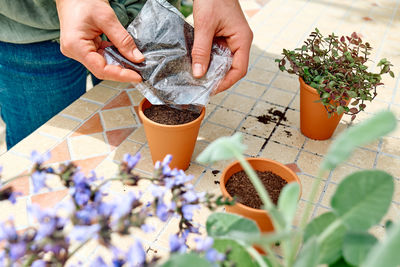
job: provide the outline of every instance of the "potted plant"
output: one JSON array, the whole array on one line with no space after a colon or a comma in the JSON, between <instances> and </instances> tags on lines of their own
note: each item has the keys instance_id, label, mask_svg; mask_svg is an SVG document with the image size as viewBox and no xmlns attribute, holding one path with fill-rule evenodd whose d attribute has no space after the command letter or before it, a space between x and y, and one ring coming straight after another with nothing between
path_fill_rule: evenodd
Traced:
<instances>
[{"instance_id":1,"label":"potted plant","mask_svg":"<svg viewBox=\"0 0 400 267\"><path fill-rule=\"evenodd\" d=\"M309 138L319 140L330 139L344 113L351 115L353 121L359 112L365 109L367 101L372 101L377 95L376 88L382 84L382 75L388 73L394 78L394 74L389 68L393 65L385 58L381 59L377 65L379 69L378 73L368 72L368 64L370 52L372 48L368 42L364 42L355 32L348 36L340 38L333 33L325 38L316 28L301 47L291 50L283 49L283 59L276 59L281 71L286 71L291 74L299 75L300 87L300 125L302 133Z\"/></svg>"},{"instance_id":2,"label":"potted plant","mask_svg":"<svg viewBox=\"0 0 400 267\"><path fill-rule=\"evenodd\" d=\"M170 167L185 170L188 168L194 149L196 142L200 126L205 114L205 108L202 109L200 114L189 110L179 110L162 105L163 106L153 106L148 100L144 98L139 105L138 110L138 114L143 124L146 136L149 146L153 162L162 161L168 153L172 155L172 162L170 163Z\"/></svg>"}]
</instances>

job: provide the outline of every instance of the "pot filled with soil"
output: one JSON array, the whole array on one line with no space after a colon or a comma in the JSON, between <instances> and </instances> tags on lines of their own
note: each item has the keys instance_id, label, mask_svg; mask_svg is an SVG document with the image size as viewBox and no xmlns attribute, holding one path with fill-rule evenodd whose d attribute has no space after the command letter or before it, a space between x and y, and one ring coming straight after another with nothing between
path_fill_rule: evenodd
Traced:
<instances>
[{"instance_id":1,"label":"pot filled with soil","mask_svg":"<svg viewBox=\"0 0 400 267\"><path fill-rule=\"evenodd\" d=\"M330 138L333 134L344 113L340 114L336 113L329 114L324 105L320 102L317 102L320 100L320 96L317 90L306 84L300 76L299 80L300 84L300 128L302 133L306 136L312 139L317 140L325 140ZM348 105L350 99L345 100Z\"/></svg>"},{"instance_id":2,"label":"pot filled with soil","mask_svg":"<svg viewBox=\"0 0 400 267\"><path fill-rule=\"evenodd\" d=\"M223 172L220 179L220 186L223 196L231 198L236 197L236 204L232 206L224 206L227 212L238 214L244 217L254 220L262 232L270 232L274 230L271 220L266 211L262 209L262 202L250 180L247 176L239 162L235 161L226 168ZM300 186L300 194L301 192L301 184L299 179L293 171L281 163L269 159L257 158L246 158L248 162L256 172L268 192L274 204L277 204L280 193L284 186L288 183L297 182Z\"/></svg>"},{"instance_id":3,"label":"pot filled with soil","mask_svg":"<svg viewBox=\"0 0 400 267\"><path fill-rule=\"evenodd\" d=\"M180 110L164 105L152 105L147 99L143 99L140 103L138 112L144 126L146 136L149 146L153 162L162 161L167 154L171 154L173 157L169 166L172 168L176 168L184 170L188 168L192 154L194 150L201 122L203 120L205 113L205 108L202 109L200 114L190 110Z\"/></svg>"}]
</instances>

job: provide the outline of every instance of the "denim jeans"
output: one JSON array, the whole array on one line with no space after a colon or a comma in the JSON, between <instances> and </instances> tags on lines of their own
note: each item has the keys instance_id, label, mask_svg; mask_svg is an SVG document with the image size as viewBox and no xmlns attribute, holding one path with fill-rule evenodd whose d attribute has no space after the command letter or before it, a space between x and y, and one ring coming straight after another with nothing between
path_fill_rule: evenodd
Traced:
<instances>
[{"instance_id":1,"label":"denim jeans","mask_svg":"<svg viewBox=\"0 0 400 267\"><path fill-rule=\"evenodd\" d=\"M60 52L60 47L57 42L48 41L44 42L27 44L15 44L0 42L0 98L1 116L6 125L6 136L7 148L9 149L77 99L86 91L86 84L87 70L83 65L76 61L66 57Z\"/></svg>"}]
</instances>

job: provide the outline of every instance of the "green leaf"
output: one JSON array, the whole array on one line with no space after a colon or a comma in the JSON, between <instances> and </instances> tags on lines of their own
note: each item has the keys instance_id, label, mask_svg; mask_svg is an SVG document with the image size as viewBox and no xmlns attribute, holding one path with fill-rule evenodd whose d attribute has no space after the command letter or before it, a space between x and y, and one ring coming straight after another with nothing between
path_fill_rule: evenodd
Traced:
<instances>
[{"instance_id":1,"label":"green leaf","mask_svg":"<svg viewBox=\"0 0 400 267\"><path fill-rule=\"evenodd\" d=\"M366 230L378 223L386 213L390 205L394 189L394 184L392 176L384 171L376 170L365 170L361 171L355 172L346 177L338 186L336 191L331 200L331 205L335 213L340 217L343 222L349 229L360 230Z\"/></svg>"},{"instance_id":2,"label":"green leaf","mask_svg":"<svg viewBox=\"0 0 400 267\"><path fill-rule=\"evenodd\" d=\"M345 261L343 257L342 256L339 260L334 263L329 265L329 267L356 267L354 266L349 264Z\"/></svg>"},{"instance_id":3,"label":"green leaf","mask_svg":"<svg viewBox=\"0 0 400 267\"><path fill-rule=\"evenodd\" d=\"M205 164L211 163L216 161L225 160L233 158L233 151L236 151L241 154L245 151L246 147L242 142L242 136L240 133L236 133L232 136L226 137L221 137L214 141L204 149L196 159L199 162Z\"/></svg>"},{"instance_id":4,"label":"green leaf","mask_svg":"<svg viewBox=\"0 0 400 267\"><path fill-rule=\"evenodd\" d=\"M356 98L357 97L357 93L353 91L346 91L347 94L352 98Z\"/></svg>"},{"instance_id":5,"label":"green leaf","mask_svg":"<svg viewBox=\"0 0 400 267\"><path fill-rule=\"evenodd\" d=\"M344 107L340 106L338 106L336 110L339 115L343 113L345 111Z\"/></svg>"},{"instance_id":6,"label":"green leaf","mask_svg":"<svg viewBox=\"0 0 400 267\"><path fill-rule=\"evenodd\" d=\"M243 246L238 243L234 240L230 239L225 239L215 238L214 241L213 247L218 251L222 253L226 253L227 250L229 250L228 259L236 264L234 265L236 266L250 267L254 267L258 266ZM190 265L189 265L184 266L193 266L198 267L190 263Z\"/></svg>"},{"instance_id":7,"label":"green leaf","mask_svg":"<svg viewBox=\"0 0 400 267\"><path fill-rule=\"evenodd\" d=\"M253 235L251 236L259 235L260 231L256 223L253 221L235 214L218 212L210 215L207 219L206 223L206 227L208 235L214 238L216 237L235 238L237 234L243 233L246 235Z\"/></svg>"},{"instance_id":8,"label":"green leaf","mask_svg":"<svg viewBox=\"0 0 400 267\"><path fill-rule=\"evenodd\" d=\"M310 237L312 238L309 238L300 251L295 263L294 262L294 267L310 267L317 266L318 262L318 260L319 248L315 237Z\"/></svg>"},{"instance_id":9,"label":"green leaf","mask_svg":"<svg viewBox=\"0 0 400 267\"><path fill-rule=\"evenodd\" d=\"M400 223L395 224L397 225L392 225L388 231L385 239L381 242L376 243L374 247L370 251L369 255L367 257L364 262L363 267L374 267L378 266L391 267L395 267L400 265L400 255L399 251L400 245Z\"/></svg>"},{"instance_id":10,"label":"green leaf","mask_svg":"<svg viewBox=\"0 0 400 267\"><path fill-rule=\"evenodd\" d=\"M347 230L343 224L337 230L325 238L319 246L319 250L318 261L321 265L323 263L330 264L338 260L341 256L341 252L343 241L344 236ZM312 220L307 226L305 230L304 237L305 242L313 236L317 237L331 224L337 220L337 216L333 212L329 212L321 215Z\"/></svg>"},{"instance_id":11,"label":"green leaf","mask_svg":"<svg viewBox=\"0 0 400 267\"><path fill-rule=\"evenodd\" d=\"M378 113L371 118L363 122L351 127L344 132L333 142L321 166L321 170L332 170L339 164L348 158L357 146L362 146L371 142L380 137L385 135L395 129L397 121L393 113L389 111L383 111Z\"/></svg>"},{"instance_id":12,"label":"green leaf","mask_svg":"<svg viewBox=\"0 0 400 267\"><path fill-rule=\"evenodd\" d=\"M196 254L192 253L187 253L189 254L173 254L166 262L161 265L164 267L185 267L189 266L204 267L209 267L213 266L210 262Z\"/></svg>"},{"instance_id":13,"label":"green leaf","mask_svg":"<svg viewBox=\"0 0 400 267\"><path fill-rule=\"evenodd\" d=\"M300 188L298 184L296 183L290 183L285 186L284 187L279 197L278 202L278 209L281 213L285 221L286 226L287 230L291 228L293 219L296 211L300 192Z\"/></svg>"},{"instance_id":14,"label":"green leaf","mask_svg":"<svg viewBox=\"0 0 400 267\"><path fill-rule=\"evenodd\" d=\"M353 265L358 266L364 261L370 250L375 244L377 240L374 236L366 232L347 232L344 238L343 247L343 256L347 262Z\"/></svg>"}]
</instances>

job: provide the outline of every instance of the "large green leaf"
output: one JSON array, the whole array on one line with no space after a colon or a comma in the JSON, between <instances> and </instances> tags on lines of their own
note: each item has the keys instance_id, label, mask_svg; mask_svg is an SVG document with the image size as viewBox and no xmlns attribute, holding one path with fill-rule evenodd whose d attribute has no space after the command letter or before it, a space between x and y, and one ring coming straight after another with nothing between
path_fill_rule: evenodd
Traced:
<instances>
[{"instance_id":1,"label":"large green leaf","mask_svg":"<svg viewBox=\"0 0 400 267\"><path fill-rule=\"evenodd\" d=\"M336 191L331 200L331 205L334 211L348 228L360 231L369 229L372 226L380 222L380 221L389 208L392 199L394 188L394 184L392 176L383 171L377 170L367 170L352 173L339 184Z\"/></svg>"},{"instance_id":2,"label":"large green leaf","mask_svg":"<svg viewBox=\"0 0 400 267\"><path fill-rule=\"evenodd\" d=\"M214 238L214 243L213 247L217 250L222 253L226 253L226 251L229 251L228 258L228 260L234 262L236 267L237 266L250 267L255 267L259 265L252 259L252 258L243 246L238 243L234 240L230 239L224 239L216 238L215 240ZM186 265L189 266L195 266L193 265Z\"/></svg>"},{"instance_id":3,"label":"large green leaf","mask_svg":"<svg viewBox=\"0 0 400 267\"><path fill-rule=\"evenodd\" d=\"M387 233L385 239L381 242L376 243L374 247L370 251L369 255L367 257L364 262L363 267L378 267L376 266L393 267L400 266L400 223L391 226Z\"/></svg>"},{"instance_id":4,"label":"large green leaf","mask_svg":"<svg viewBox=\"0 0 400 267\"><path fill-rule=\"evenodd\" d=\"M343 247L343 256L347 262L352 265L359 266L365 259L373 245L377 242L377 239L372 235L367 232L347 232L344 238Z\"/></svg>"},{"instance_id":5,"label":"large green leaf","mask_svg":"<svg viewBox=\"0 0 400 267\"><path fill-rule=\"evenodd\" d=\"M319 244L319 248L318 263L323 264L329 264L333 263L338 260L341 256L342 252L341 253L342 248L343 240L346 230L346 228L344 225L340 225L336 230L330 234ZM307 226L305 230L304 236L304 240L307 241L313 236L317 237L330 225L337 220L337 216L332 212L327 212L317 217L310 222Z\"/></svg>"},{"instance_id":6,"label":"large green leaf","mask_svg":"<svg viewBox=\"0 0 400 267\"><path fill-rule=\"evenodd\" d=\"M318 265L318 261L319 249L318 244L316 240L316 237L313 236L306 241L304 245L300 251L298 256L294 264L294 267L313 267Z\"/></svg>"},{"instance_id":7,"label":"large green leaf","mask_svg":"<svg viewBox=\"0 0 400 267\"><path fill-rule=\"evenodd\" d=\"M362 146L371 142L387 134L396 128L397 119L391 111L383 111L378 113L371 118L363 122L351 127L341 134L332 144L321 166L321 170L330 170L335 168L339 164L348 158L357 146Z\"/></svg>"},{"instance_id":8,"label":"large green leaf","mask_svg":"<svg viewBox=\"0 0 400 267\"><path fill-rule=\"evenodd\" d=\"M210 262L196 254L192 253L188 253L190 254L175 254L170 257L164 264L161 265L164 267L185 267L189 266L204 267L209 267L213 266Z\"/></svg>"},{"instance_id":9,"label":"large green leaf","mask_svg":"<svg viewBox=\"0 0 400 267\"><path fill-rule=\"evenodd\" d=\"M329 267L356 267L353 265L351 265L345 261L343 257L342 257L334 263L330 264L329 263Z\"/></svg>"},{"instance_id":10,"label":"large green leaf","mask_svg":"<svg viewBox=\"0 0 400 267\"><path fill-rule=\"evenodd\" d=\"M241 154L245 151L246 147L242 142L242 136L240 133L236 133L232 136L226 137L221 137L214 141L209 145L200 153L196 159L199 163L208 164L217 161L230 159L234 157L233 150Z\"/></svg>"},{"instance_id":11,"label":"large green leaf","mask_svg":"<svg viewBox=\"0 0 400 267\"><path fill-rule=\"evenodd\" d=\"M206 225L207 232L209 236L214 237L219 237L223 236L225 237L229 237L230 233L239 233L241 232L245 234L249 234L249 235L253 234L259 235L260 231L257 225L254 221L235 214L217 212L212 214L207 218Z\"/></svg>"},{"instance_id":12,"label":"large green leaf","mask_svg":"<svg viewBox=\"0 0 400 267\"><path fill-rule=\"evenodd\" d=\"M287 229L292 227L292 223L297 207L299 197L300 189L299 185L296 183L288 183L283 189L279 197L278 202L278 209L281 213L285 221L286 226L286 230Z\"/></svg>"}]
</instances>

